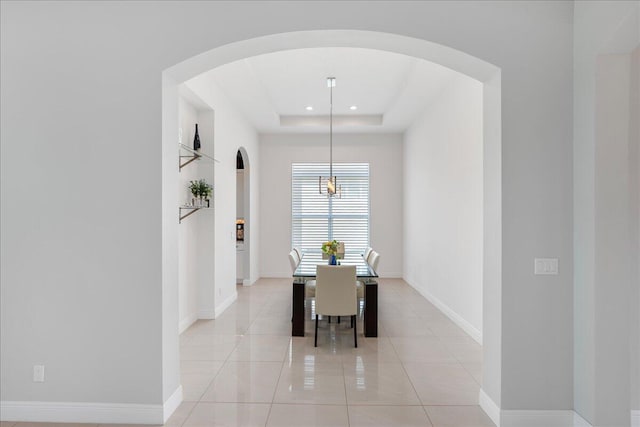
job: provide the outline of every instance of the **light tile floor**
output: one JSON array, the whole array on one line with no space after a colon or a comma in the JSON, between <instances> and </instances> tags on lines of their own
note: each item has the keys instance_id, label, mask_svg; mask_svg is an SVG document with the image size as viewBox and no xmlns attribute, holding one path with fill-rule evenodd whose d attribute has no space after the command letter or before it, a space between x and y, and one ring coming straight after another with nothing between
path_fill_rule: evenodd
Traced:
<instances>
[{"instance_id":1,"label":"light tile floor","mask_svg":"<svg viewBox=\"0 0 640 427\"><path fill-rule=\"evenodd\" d=\"M180 336L181 368L184 401L165 426L179 427L246 426L358 426L490 427L495 426L477 405L481 380L482 348L430 303L400 279L379 279L379 338L362 337L362 318L358 323L358 349L353 348L353 334L347 318L339 324L321 321L317 349L313 344L312 300L308 300L306 337L291 337L291 279L261 279L253 287L238 287L238 300L219 319L197 322ZM1 422L1 427L57 427L63 424ZM124 427L90 424L91 427Z\"/></svg>"}]
</instances>

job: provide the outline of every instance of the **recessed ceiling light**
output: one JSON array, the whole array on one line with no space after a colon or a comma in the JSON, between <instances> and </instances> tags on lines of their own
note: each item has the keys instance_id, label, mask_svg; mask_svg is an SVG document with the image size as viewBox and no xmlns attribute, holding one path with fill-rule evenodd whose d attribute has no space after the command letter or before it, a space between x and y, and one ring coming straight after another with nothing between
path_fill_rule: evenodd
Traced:
<instances>
[{"instance_id":1,"label":"recessed ceiling light","mask_svg":"<svg viewBox=\"0 0 640 427\"><path fill-rule=\"evenodd\" d=\"M313 107L309 105L310 106L306 106L305 109L308 111L312 111L313 109Z\"/></svg>"},{"instance_id":2,"label":"recessed ceiling light","mask_svg":"<svg viewBox=\"0 0 640 427\"><path fill-rule=\"evenodd\" d=\"M350 108L350 110L357 110L358 107L356 105L352 105Z\"/></svg>"}]
</instances>

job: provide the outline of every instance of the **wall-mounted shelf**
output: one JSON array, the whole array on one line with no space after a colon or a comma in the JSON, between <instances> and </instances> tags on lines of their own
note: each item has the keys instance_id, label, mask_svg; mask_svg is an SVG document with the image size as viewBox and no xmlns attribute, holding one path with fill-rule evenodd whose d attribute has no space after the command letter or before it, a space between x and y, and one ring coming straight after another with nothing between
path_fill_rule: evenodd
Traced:
<instances>
[{"instance_id":1,"label":"wall-mounted shelf","mask_svg":"<svg viewBox=\"0 0 640 427\"><path fill-rule=\"evenodd\" d=\"M207 207L187 206L180 206L179 209L179 223L181 223L183 219L184 219L191 215L197 211L203 209L212 209L211 207ZM186 211L185 215L182 211Z\"/></svg>"},{"instance_id":2,"label":"wall-mounted shelf","mask_svg":"<svg viewBox=\"0 0 640 427\"><path fill-rule=\"evenodd\" d=\"M194 150L194 149L183 144L178 144L180 149L179 160L179 170L196 160L202 160L206 161L211 162L211 161L219 163L217 159L202 152Z\"/></svg>"}]
</instances>

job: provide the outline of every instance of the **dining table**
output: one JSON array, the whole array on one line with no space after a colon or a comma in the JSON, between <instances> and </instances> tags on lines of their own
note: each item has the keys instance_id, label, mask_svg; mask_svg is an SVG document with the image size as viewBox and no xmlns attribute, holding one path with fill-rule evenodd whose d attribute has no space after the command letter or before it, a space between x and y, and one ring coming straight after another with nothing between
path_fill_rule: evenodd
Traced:
<instances>
[{"instance_id":1,"label":"dining table","mask_svg":"<svg viewBox=\"0 0 640 427\"><path fill-rule=\"evenodd\" d=\"M365 337L377 337L378 333L378 285L377 281L378 275L366 261L361 253L347 252L337 261L342 265L356 265L356 278L364 284L364 299L363 328ZM322 252L305 252L293 274L292 303L292 336L305 336L305 283L310 280L315 280L317 265L328 265L328 260L323 258Z\"/></svg>"}]
</instances>

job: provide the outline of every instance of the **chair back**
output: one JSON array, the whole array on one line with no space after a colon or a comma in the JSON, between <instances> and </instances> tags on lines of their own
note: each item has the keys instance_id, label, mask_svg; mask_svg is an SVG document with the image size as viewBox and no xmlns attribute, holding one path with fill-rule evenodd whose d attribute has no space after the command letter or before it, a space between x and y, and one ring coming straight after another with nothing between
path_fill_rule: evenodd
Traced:
<instances>
[{"instance_id":1,"label":"chair back","mask_svg":"<svg viewBox=\"0 0 640 427\"><path fill-rule=\"evenodd\" d=\"M316 275L315 309L317 314L332 316L339 316L356 315L358 311L356 284L356 266L340 266L318 265Z\"/></svg>"},{"instance_id":2,"label":"chair back","mask_svg":"<svg viewBox=\"0 0 640 427\"><path fill-rule=\"evenodd\" d=\"M299 258L298 260L297 254L293 249L289 254L289 260L292 271L292 275L295 271L299 263Z\"/></svg>"},{"instance_id":3,"label":"chair back","mask_svg":"<svg viewBox=\"0 0 640 427\"><path fill-rule=\"evenodd\" d=\"M294 246L293 251L297 252L296 253L297 259L298 261L298 265L301 260L302 256L301 250L299 248L295 247Z\"/></svg>"},{"instance_id":4,"label":"chair back","mask_svg":"<svg viewBox=\"0 0 640 427\"><path fill-rule=\"evenodd\" d=\"M368 260L370 255L373 250L372 247L367 247L363 255L364 260L368 263Z\"/></svg>"},{"instance_id":5,"label":"chair back","mask_svg":"<svg viewBox=\"0 0 640 427\"><path fill-rule=\"evenodd\" d=\"M372 269L376 272L377 272L378 264L380 259L380 255L377 251L372 251L369 257L369 261L368 262Z\"/></svg>"}]
</instances>

